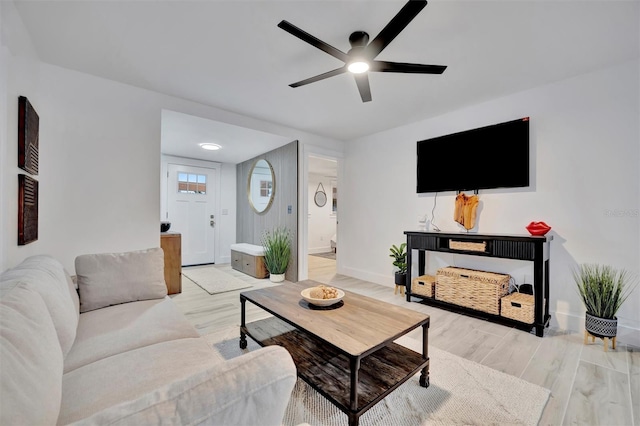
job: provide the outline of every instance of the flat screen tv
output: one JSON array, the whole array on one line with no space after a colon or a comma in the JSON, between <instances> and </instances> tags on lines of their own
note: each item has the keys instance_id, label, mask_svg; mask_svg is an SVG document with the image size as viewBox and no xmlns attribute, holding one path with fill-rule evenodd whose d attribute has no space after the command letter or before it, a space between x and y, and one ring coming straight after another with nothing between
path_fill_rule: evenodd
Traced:
<instances>
[{"instance_id":1,"label":"flat screen tv","mask_svg":"<svg viewBox=\"0 0 640 426\"><path fill-rule=\"evenodd\" d=\"M424 140L417 142L417 193L425 193L445 191L472 190L500 188L529 187L529 116L520 119Z\"/></svg>"}]
</instances>

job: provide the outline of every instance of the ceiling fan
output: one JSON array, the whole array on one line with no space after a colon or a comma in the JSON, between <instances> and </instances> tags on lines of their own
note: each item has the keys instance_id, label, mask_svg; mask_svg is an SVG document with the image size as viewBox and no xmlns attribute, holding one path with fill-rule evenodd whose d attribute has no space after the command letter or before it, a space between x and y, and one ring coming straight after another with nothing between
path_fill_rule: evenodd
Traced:
<instances>
[{"instance_id":1,"label":"ceiling fan","mask_svg":"<svg viewBox=\"0 0 640 426\"><path fill-rule=\"evenodd\" d=\"M374 60L416 16L427 4L427 0L410 0L369 44L369 35L363 31L354 31L349 38L351 49L346 53L322 41L285 20L281 21L277 26L317 48L344 62L344 66L289 85L290 87L295 88L341 74L349 71L353 73L357 86L363 102L368 102L372 100L367 71L403 73L436 74L442 74L447 67L442 65L428 65Z\"/></svg>"}]
</instances>

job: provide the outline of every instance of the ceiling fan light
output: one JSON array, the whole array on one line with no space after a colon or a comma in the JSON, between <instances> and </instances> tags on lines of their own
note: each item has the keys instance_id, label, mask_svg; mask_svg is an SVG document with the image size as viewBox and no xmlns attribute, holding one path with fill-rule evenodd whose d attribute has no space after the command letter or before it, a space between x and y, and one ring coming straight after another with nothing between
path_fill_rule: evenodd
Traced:
<instances>
[{"instance_id":1,"label":"ceiling fan light","mask_svg":"<svg viewBox=\"0 0 640 426\"><path fill-rule=\"evenodd\" d=\"M348 66L348 70L351 72L356 74L363 73L369 70L369 65L367 62L361 61L353 61L355 62L351 62Z\"/></svg>"},{"instance_id":2,"label":"ceiling fan light","mask_svg":"<svg viewBox=\"0 0 640 426\"><path fill-rule=\"evenodd\" d=\"M199 146L203 149L213 151L221 149L221 146L217 144L209 143L203 143Z\"/></svg>"}]
</instances>

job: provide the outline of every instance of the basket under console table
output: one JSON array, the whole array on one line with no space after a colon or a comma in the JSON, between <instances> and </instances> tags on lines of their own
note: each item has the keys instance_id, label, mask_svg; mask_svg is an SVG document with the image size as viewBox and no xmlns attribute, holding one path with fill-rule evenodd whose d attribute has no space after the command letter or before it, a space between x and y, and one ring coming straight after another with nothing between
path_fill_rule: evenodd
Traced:
<instances>
[{"instance_id":1,"label":"basket under console table","mask_svg":"<svg viewBox=\"0 0 640 426\"><path fill-rule=\"evenodd\" d=\"M543 337L545 328L549 326L550 317L549 312L549 259L550 243L553 237L548 236L454 233L415 231L405 231L407 242L407 262L409 266L406 279L406 302L411 302L413 297L416 301L445 309L486 319L495 322L527 330L535 329L536 336ZM418 254L418 277L425 274L425 251L441 252L498 258L521 260L533 262L534 312L534 324L527 324L498 315L467 308L412 292L411 289L412 283L411 266L414 249Z\"/></svg>"}]
</instances>

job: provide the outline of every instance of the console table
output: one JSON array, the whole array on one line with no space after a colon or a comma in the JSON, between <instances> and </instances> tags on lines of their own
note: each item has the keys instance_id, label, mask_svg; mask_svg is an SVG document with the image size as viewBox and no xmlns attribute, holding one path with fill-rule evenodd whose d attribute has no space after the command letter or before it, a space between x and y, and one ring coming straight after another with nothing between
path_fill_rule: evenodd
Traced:
<instances>
[{"instance_id":1,"label":"console table","mask_svg":"<svg viewBox=\"0 0 640 426\"><path fill-rule=\"evenodd\" d=\"M422 303L454 311L488 319L492 321L530 330L534 327L537 336L542 337L544 333L544 327L548 327L550 318L549 311L549 255L551 236L508 235L405 231L407 242L407 262L409 266L406 279L406 301L411 302L412 297L419 298ZM413 249L418 251L418 271L420 276L425 274L425 251L443 252L476 256L522 260L533 262L535 317L533 324L527 324L504 317L470 309L411 292L412 281L411 270ZM480 251L454 249L451 245L451 241L469 243L484 243L484 249Z\"/></svg>"}]
</instances>

